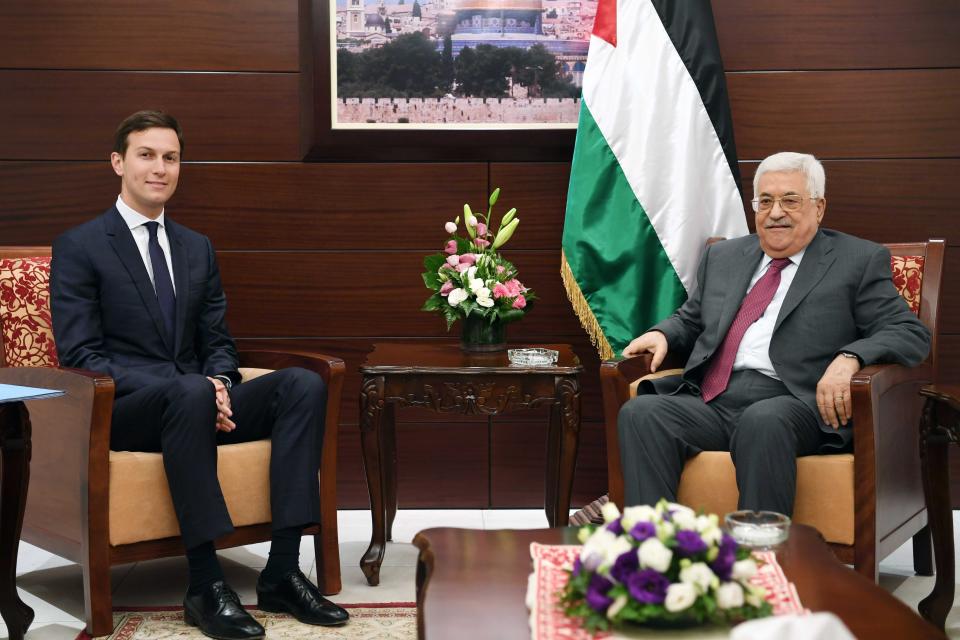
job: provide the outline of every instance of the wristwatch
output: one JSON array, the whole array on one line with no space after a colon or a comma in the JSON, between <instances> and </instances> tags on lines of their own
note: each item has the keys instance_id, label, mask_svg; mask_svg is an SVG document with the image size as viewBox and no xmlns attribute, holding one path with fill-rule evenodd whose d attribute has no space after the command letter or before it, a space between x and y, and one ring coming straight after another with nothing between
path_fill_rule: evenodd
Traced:
<instances>
[{"instance_id":1,"label":"wristwatch","mask_svg":"<svg viewBox=\"0 0 960 640\"><path fill-rule=\"evenodd\" d=\"M861 366L863 366L863 362L861 358L857 354L847 351L839 351L838 355L848 358L852 359L856 359Z\"/></svg>"},{"instance_id":2,"label":"wristwatch","mask_svg":"<svg viewBox=\"0 0 960 640\"><path fill-rule=\"evenodd\" d=\"M232 389L232 381L229 376L223 375L214 375L213 377L223 382L225 386L228 390Z\"/></svg>"}]
</instances>

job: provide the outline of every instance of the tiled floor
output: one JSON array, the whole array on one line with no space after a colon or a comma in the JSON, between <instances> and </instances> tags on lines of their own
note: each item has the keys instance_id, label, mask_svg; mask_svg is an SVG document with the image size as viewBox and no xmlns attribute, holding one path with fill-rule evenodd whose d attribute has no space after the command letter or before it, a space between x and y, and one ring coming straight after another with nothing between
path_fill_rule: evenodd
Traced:
<instances>
[{"instance_id":1,"label":"tiled floor","mask_svg":"<svg viewBox=\"0 0 960 640\"><path fill-rule=\"evenodd\" d=\"M340 511L339 528L343 589L333 600L342 603L380 602L409 602L414 600L416 549L409 543L418 530L436 526L494 529L503 528L539 528L548 526L543 511L532 510L401 510L394 524L394 543L388 544L379 587L368 586L357 564L369 541L371 527L369 511ZM36 618L27 635L27 640L73 640L82 627L83 600L80 568L71 563L24 543L20 547L18 562L18 586L23 600L36 611ZM182 600L186 574L183 558L173 558L117 567L112 571L114 605L178 605ZM934 579L913 576L912 551L909 542L881 563L881 585L913 607L931 590ZM255 602L254 587L259 568L265 565L268 543L221 551L221 559L229 582L247 603ZM301 567L314 578L312 545L307 540L301 548ZM949 637L960 639L960 607L955 607L947 621ZM960 531L960 510L954 513L955 531ZM7 637L6 627L0 624L0 636Z\"/></svg>"}]
</instances>

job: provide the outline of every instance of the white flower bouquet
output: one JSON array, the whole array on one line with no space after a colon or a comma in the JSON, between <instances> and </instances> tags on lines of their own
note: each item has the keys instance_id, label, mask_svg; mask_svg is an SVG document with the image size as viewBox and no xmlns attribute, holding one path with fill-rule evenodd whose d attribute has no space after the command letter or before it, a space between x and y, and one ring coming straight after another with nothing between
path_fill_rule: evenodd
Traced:
<instances>
[{"instance_id":1,"label":"white flower bouquet","mask_svg":"<svg viewBox=\"0 0 960 640\"><path fill-rule=\"evenodd\" d=\"M716 623L728 624L771 615L772 607L764 598L765 590L748 582L758 569L750 553L720 528L718 516L698 514L687 507L662 500L655 506L626 507L622 515L613 503L603 505L604 526L586 525L579 534L583 547L570 572L570 578L560 596L566 615L580 619L590 632L628 624L667 626Z\"/></svg>"}]
</instances>

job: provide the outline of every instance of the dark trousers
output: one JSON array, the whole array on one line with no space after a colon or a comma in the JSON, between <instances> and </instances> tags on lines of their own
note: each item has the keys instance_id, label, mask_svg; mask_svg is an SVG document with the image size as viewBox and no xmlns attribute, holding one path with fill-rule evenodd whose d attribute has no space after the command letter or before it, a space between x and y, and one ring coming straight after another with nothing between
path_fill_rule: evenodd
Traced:
<instances>
[{"instance_id":1,"label":"dark trousers","mask_svg":"<svg viewBox=\"0 0 960 640\"><path fill-rule=\"evenodd\" d=\"M191 548L231 532L233 528L217 476L217 446L271 438L270 493L273 529L278 529L318 522L320 518L318 477L327 394L324 381L315 373L297 367L275 371L236 386L229 392L236 430L229 432L217 431L215 426L217 414L214 385L200 374L182 375L163 383L143 388L114 400L110 449L161 453L185 548Z\"/></svg>"},{"instance_id":2,"label":"dark trousers","mask_svg":"<svg viewBox=\"0 0 960 640\"><path fill-rule=\"evenodd\" d=\"M685 388L672 395L640 395L624 404L618 415L618 432L624 478L626 505L655 504L661 497L675 502L682 470L687 459L704 451L730 451L735 466L740 509L769 510L792 515L796 490L796 456L816 454L821 441L820 419L803 403L788 392L782 382L753 371L733 372L728 389L709 404Z\"/></svg>"}]
</instances>

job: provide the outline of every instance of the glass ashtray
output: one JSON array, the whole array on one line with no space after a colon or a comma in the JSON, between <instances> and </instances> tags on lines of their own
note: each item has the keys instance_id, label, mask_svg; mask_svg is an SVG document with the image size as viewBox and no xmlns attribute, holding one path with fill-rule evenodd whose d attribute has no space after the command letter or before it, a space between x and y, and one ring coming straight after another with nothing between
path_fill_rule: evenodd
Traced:
<instances>
[{"instance_id":1,"label":"glass ashtray","mask_svg":"<svg viewBox=\"0 0 960 640\"><path fill-rule=\"evenodd\" d=\"M728 531L738 544L753 550L766 550L774 548L788 540L791 520L788 516L777 512L769 511L757 511L743 510L726 514L725 521Z\"/></svg>"},{"instance_id":2,"label":"glass ashtray","mask_svg":"<svg viewBox=\"0 0 960 640\"><path fill-rule=\"evenodd\" d=\"M558 360L559 352L555 350L540 348L522 348L520 349L508 349L508 357L511 365L522 366L551 366L556 364Z\"/></svg>"}]
</instances>

